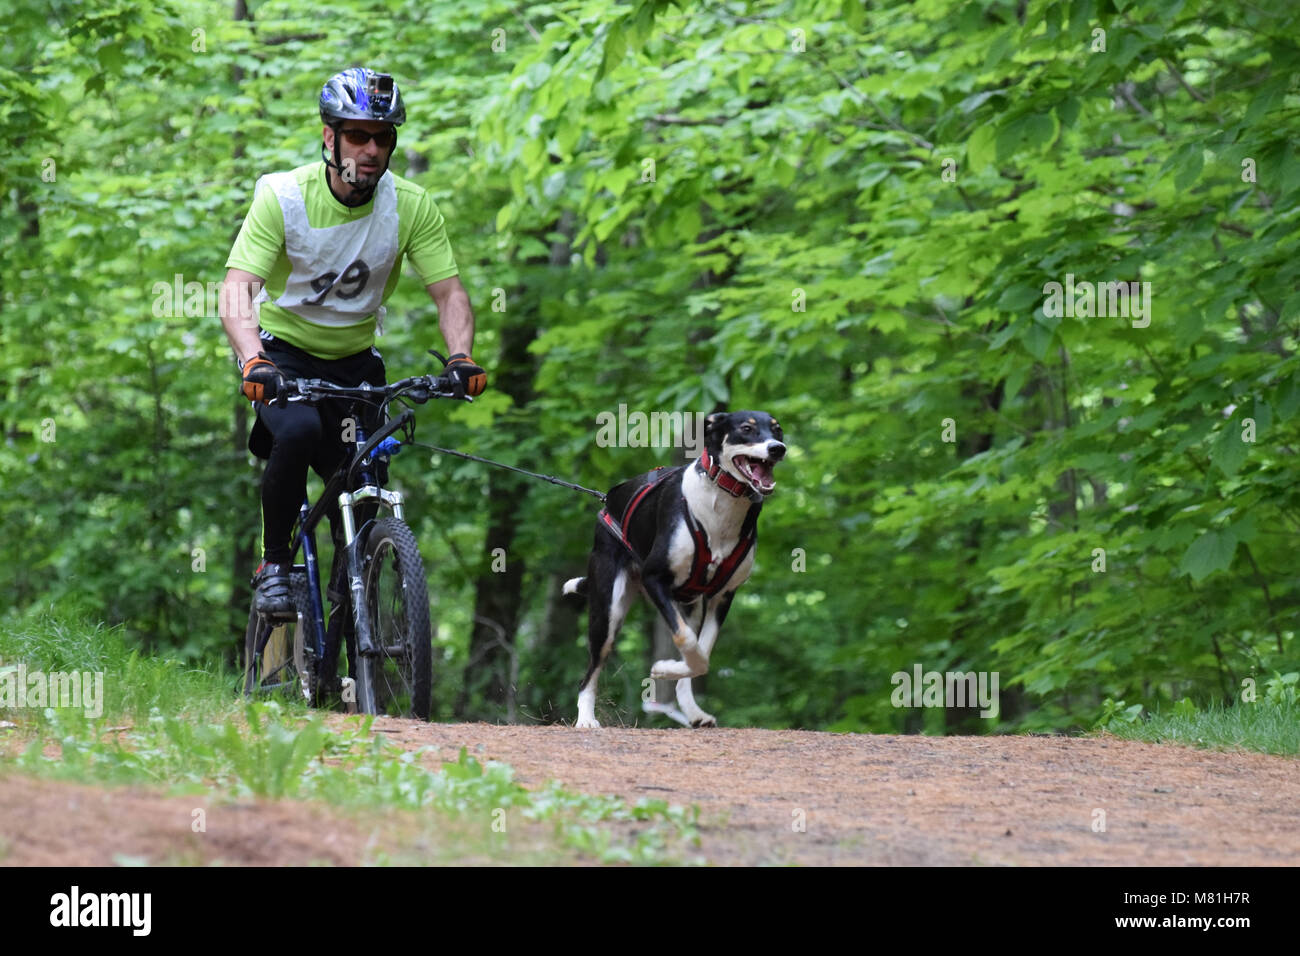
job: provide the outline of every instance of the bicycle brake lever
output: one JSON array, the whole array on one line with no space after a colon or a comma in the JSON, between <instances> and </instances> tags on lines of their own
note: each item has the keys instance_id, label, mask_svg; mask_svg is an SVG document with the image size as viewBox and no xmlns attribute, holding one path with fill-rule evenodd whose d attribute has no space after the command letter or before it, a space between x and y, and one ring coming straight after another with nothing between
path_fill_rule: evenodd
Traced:
<instances>
[{"instance_id":1,"label":"bicycle brake lever","mask_svg":"<svg viewBox=\"0 0 1300 956\"><path fill-rule=\"evenodd\" d=\"M439 377L438 382L441 391L450 397L458 399L468 398L464 385L458 378L451 375Z\"/></svg>"}]
</instances>

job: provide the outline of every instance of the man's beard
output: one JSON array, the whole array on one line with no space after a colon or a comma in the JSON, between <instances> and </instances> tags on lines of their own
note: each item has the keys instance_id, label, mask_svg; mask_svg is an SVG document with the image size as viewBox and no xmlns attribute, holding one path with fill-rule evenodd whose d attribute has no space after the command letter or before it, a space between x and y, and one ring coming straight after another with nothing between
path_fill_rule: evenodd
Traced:
<instances>
[{"instance_id":1,"label":"man's beard","mask_svg":"<svg viewBox=\"0 0 1300 956\"><path fill-rule=\"evenodd\" d=\"M344 195L335 195L345 206L356 207L364 205L372 199L378 183L388 168L388 159L386 156L380 163L378 169L372 174L366 174L361 171L359 164L352 166L350 170L345 160L342 178L345 188Z\"/></svg>"},{"instance_id":2,"label":"man's beard","mask_svg":"<svg viewBox=\"0 0 1300 956\"><path fill-rule=\"evenodd\" d=\"M375 171L368 174L362 171L359 164L352 169L353 179L350 184L359 192L368 192L373 190L388 168L386 160L380 160Z\"/></svg>"}]
</instances>

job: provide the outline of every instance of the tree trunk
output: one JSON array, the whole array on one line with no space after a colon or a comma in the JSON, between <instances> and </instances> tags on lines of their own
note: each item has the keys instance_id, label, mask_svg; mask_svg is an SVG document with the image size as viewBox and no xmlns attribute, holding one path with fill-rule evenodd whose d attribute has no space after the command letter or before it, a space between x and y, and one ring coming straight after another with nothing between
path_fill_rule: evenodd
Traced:
<instances>
[{"instance_id":1,"label":"tree trunk","mask_svg":"<svg viewBox=\"0 0 1300 956\"><path fill-rule=\"evenodd\" d=\"M977 703L973 706L962 707L944 706L945 734L977 732L981 725L980 708ZM962 395L967 408L999 410L1004 398L1004 380L999 380L988 392L983 392L972 382L963 386ZM958 451L964 460L992 449L994 437L992 431L978 431L966 427L958 432ZM967 558L964 566L973 572L977 567L983 539L984 519L976 518L968 524L964 540ZM968 592L957 611L965 621L980 617L976 598L970 589L970 581L968 577L958 584ZM952 643L961 661L967 628L964 624L955 630ZM1008 696L999 683L999 696L1005 700ZM967 668L980 662L971 660L966 663Z\"/></svg>"},{"instance_id":2,"label":"tree trunk","mask_svg":"<svg viewBox=\"0 0 1300 956\"><path fill-rule=\"evenodd\" d=\"M489 525L485 544L490 568L477 582L473 628L463 686L455 706L458 720L490 715L501 718L503 709L512 711L515 691L510 680L514 667L514 640L520 612L522 583L526 564L523 556L511 551L517 529L520 502L526 497L527 489L513 473L493 469L489 478ZM482 705L471 705L471 699Z\"/></svg>"},{"instance_id":3,"label":"tree trunk","mask_svg":"<svg viewBox=\"0 0 1300 956\"><path fill-rule=\"evenodd\" d=\"M585 574L585 568L574 568L567 572L557 570L547 577L545 606L541 634L530 654L530 667L534 674L543 675L545 687L535 687L536 718L545 723L573 722L578 685L586 665L586 629L581 604L572 598L564 598L561 594L564 581ZM555 678L577 671L571 682Z\"/></svg>"},{"instance_id":4,"label":"tree trunk","mask_svg":"<svg viewBox=\"0 0 1300 956\"><path fill-rule=\"evenodd\" d=\"M478 715L514 720L516 691L511 675L518 671L515 640L522 604L522 585L527 568L524 556L511 551L524 503L532 487L528 480L500 469L489 470L489 524L485 546L489 570L480 576L476 588L474 623L462 689L454 708L458 720ZM536 363L528 348L536 337L537 302L525 280L508 301L518 303L513 312L493 313L501 316L501 360L495 386L511 397L516 413L525 413L533 398ZM525 266L547 269L568 264L569 241L553 242L547 258L524 262ZM553 230L572 237L574 217L566 212L559 222L534 234L542 239Z\"/></svg>"}]
</instances>

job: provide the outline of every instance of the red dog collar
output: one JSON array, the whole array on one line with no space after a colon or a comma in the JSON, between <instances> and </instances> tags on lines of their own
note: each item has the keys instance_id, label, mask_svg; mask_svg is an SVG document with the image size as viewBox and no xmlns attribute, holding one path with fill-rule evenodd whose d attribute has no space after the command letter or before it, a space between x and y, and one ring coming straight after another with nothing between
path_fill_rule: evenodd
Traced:
<instances>
[{"instance_id":1,"label":"red dog collar","mask_svg":"<svg viewBox=\"0 0 1300 956\"><path fill-rule=\"evenodd\" d=\"M720 463L713 460L705 448L696 463L704 472L707 477L721 488L736 497L747 497L753 500L762 500L762 495L748 485L722 470Z\"/></svg>"}]
</instances>

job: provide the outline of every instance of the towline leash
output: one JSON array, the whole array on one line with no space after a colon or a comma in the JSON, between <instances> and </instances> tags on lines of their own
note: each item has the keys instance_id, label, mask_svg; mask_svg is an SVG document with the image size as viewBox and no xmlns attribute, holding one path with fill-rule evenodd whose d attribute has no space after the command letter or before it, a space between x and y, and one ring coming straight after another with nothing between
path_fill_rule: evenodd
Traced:
<instances>
[{"instance_id":1,"label":"towline leash","mask_svg":"<svg viewBox=\"0 0 1300 956\"><path fill-rule=\"evenodd\" d=\"M450 455L498 467L591 495L595 497L603 503L607 499L605 494L576 484L565 481L553 476L544 475L477 456L416 441L402 441L401 445L425 448L443 454Z\"/></svg>"}]
</instances>

